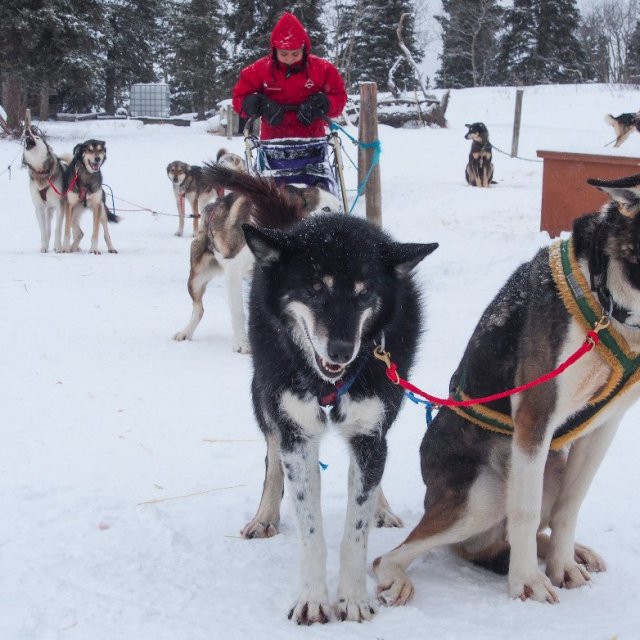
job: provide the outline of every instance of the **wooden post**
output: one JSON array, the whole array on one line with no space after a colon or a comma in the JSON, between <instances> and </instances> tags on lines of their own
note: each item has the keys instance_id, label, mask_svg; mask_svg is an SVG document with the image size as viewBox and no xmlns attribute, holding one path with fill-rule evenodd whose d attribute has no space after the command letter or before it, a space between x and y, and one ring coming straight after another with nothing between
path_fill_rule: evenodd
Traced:
<instances>
[{"instance_id":1,"label":"wooden post","mask_svg":"<svg viewBox=\"0 0 640 640\"><path fill-rule=\"evenodd\" d=\"M516 157L518 152L519 136L520 130L521 116L523 92L523 89L518 89L517 88L514 120L512 144L511 153L511 157Z\"/></svg>"},{"instance_id":2,"label":"wooden post","mask_svg":"<svg viewBox=\"0 0 640 640\"><path fill-rule=\"evenodd\" d=\"M377 86L375 82L365 82L360 85L359 143L373 143L378 141L377 98ZM382 226L380 166L379 162L373 169L370 174L365 187L366 218L371 222L379 226ZM358 156L358 184L361 185L369 172L374 155L374 148L365 148L359 147Z\"/></svg>"},{"instance_id":3,"label":"wooden post","mask_svg":"<svg viewBox=\"0 0 640 640\"><path fill-rule=\"evenodd\" d=\"M226 120L227 124L226 127L227 139L230 140L233 138L233 108L231 104L228 104L226 108Z\"/></svg>"}]
</instances>

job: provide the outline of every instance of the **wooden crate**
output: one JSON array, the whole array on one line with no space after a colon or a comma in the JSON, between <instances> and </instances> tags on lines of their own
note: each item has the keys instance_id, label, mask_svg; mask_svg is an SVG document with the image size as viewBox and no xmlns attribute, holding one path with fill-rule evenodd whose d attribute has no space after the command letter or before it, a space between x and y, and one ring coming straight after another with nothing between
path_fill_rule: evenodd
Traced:
<instances>
[{"instance_id":1,"label":"wooden crate","mask_svg":"<svg viewBox=\"0 0 640 640\"><path fill-rule=\"evenodd\" d=\"M543 175L541 217L540 229L548 231L551 237L556 237L563 231L571 231L574 219L588 213L597 211L609 198L605 193L587 184L587 178L616 179L635 174L640 173L640 158L537 150L537 156L543 158Z\"/></svg>"}]
</instances>

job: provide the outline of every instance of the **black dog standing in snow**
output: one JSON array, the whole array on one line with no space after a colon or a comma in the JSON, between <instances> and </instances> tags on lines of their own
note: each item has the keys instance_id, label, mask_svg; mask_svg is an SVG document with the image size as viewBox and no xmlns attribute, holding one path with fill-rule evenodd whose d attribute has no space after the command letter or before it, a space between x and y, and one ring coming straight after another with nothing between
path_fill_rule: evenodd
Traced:
<instances>
[{"instance_id":1,"label":"black dog standing in snow","mask_svg":"<svg viewBox=\"0 0 640 640\"><path fill-rule=\"evenodd\" d=\"M464 139L473 140L465 173L466 180L471 186L486 187L493 183L492 145L489 141L489 133L487 128L482 122L478 122L471 124L464 124L468 129Z\"/></svg>"},{"instance_id":2,"label":"black dog standing in snow","mask_svg":"<svg viewBox=\"0 0 640 640\"><path fill-rule=\"evenodd\" d=\"M437 248L437 244L397 243L372 223L345 214L318 214L294 224L297 214L285 192L263 178L241 174L247 185L246 195L263 191L256 199L255 220L278 229L244 225L247 242L256 259L249 306L249 335L254 367L252 393L255 415L267 442L266 472L262 498L255 518L241 531L244 538L267 537L277 534L285 477L298 522L300 551L300 592L288 615L297 624L325 623L331 618L326 576L326 551L321 512L319 452L320 438L332 424L347 441L350 458L347 514L341 549L341 564L335 613L340 620L369 620L376 610L366 588L367 541L370 524L398 526L399 522L379 492L387 454L386 433L397 416L403 397L402 389L390 383L374 353L375 344L383 341L403 372L410 370L421 328L420 298L410 272L419 262Z\"/></svg>"}]
</instances>

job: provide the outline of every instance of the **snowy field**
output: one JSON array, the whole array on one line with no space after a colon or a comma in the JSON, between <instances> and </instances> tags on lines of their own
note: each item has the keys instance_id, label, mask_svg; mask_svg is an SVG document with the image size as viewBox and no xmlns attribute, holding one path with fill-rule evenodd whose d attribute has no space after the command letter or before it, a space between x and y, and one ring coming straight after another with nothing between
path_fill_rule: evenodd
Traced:
<instances>
[{"instance_id":1,"label":"snowy field","mask_svg":"<svg viewBox=\"0 0 640 640\"><path fill-rule=\"evenodd\" d=\"M171 336L187 323L192 307L187 291L190 237L174 238L178 218L141 211L121 211L122 221L110 229L118 254L89 255L90 213L84 213L82 253L68 255L39 253L39 234L16 142L0 140L0 385L3 400L0 404L0 640L238 640L243 639L492 640L496 639L633 640L640 637L640 510L637 505L640 405L628 413L583 506L576 537L604 555L609 567L586 588L561 592L558 606L508 600L505 579L467 564L445 549L436 550L409 568L417 595L406 608L381 608L373 621L298 628L285 618L297 590L297 537L292 512L285 498L281 534L270 540L241 540L239 530L255 513L262 489L264 444L253 418L249 393L251 358L231 352L231 328L223 282L215 279L206 293L204 318L192 342L176 343ZM539 228L542 169L535 150L545 149L640 157L640 135L634 133L619 150L604 146L614 138L604 114L637 111L640 102L638 89L595 85L525 88L518 160L494 153L496 185L486 190L467 187L463 175L468 152L464 123L485 121L494 146L510 151L515 88L452 91L448 113L449 129L398 130L380 127L383 224L397 239L440 243L440 248L420 265L416 277L424 293L428 327L410 380L438 396L443 394L479 315L512 270L550 240ZM164 167L176 158L193 164L212 159L221 145L242 154L243 142L210 135L204 122L187 128L122 121L43 124L55 151L69 154L76 143L93 137L105 140L109 154L103 173L122 209L145 208L172 215L176 208ZM369 561L401 542L422 514L423 491L417 450L425 427L423 410L408 402L389 435L390 453L383 483L389 502L405 523L405 530L374 530L370 536ZM323 509L328 547L329 588L335 594L346 499L347 451L339 438L330 433L323 443ZM355 170L347 168L348 188L356 188ZM355 148L345 139L346 151L355 159Z\"/></svg>"}]
</instances>

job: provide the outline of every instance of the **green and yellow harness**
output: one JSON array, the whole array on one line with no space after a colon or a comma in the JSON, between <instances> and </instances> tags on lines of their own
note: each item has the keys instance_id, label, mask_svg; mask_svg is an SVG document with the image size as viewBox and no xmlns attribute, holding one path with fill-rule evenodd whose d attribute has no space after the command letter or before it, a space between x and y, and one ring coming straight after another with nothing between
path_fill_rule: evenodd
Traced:
<instances>
[{"instance_id":1,"label":"green and yellow harness","mask_svg":"<svg viewBox=\"0 0 640 640\"><path fill-rule=\"evenodd\" d=\"M640 379L640 357L630 352L626 342L611 325L607 325L598 331L599 340L595 346L595 351L610 367L609 379L602 389L581 409L567 419L555 432L550 447L554 450L559 450L580 436L585 430L600 414L614 397L626 392ZM549 250L549 262L555 285L567 310L587 333L602 324L602 307L591 290L578 264L571 239L555 243ZM514 427L511 416L479 404L470 406L450 406L458 415L483 428L506 435L513 435ZM452 396L457 400L469 400L468 396L459 387Z\"/></svg>"}]
</instances>

